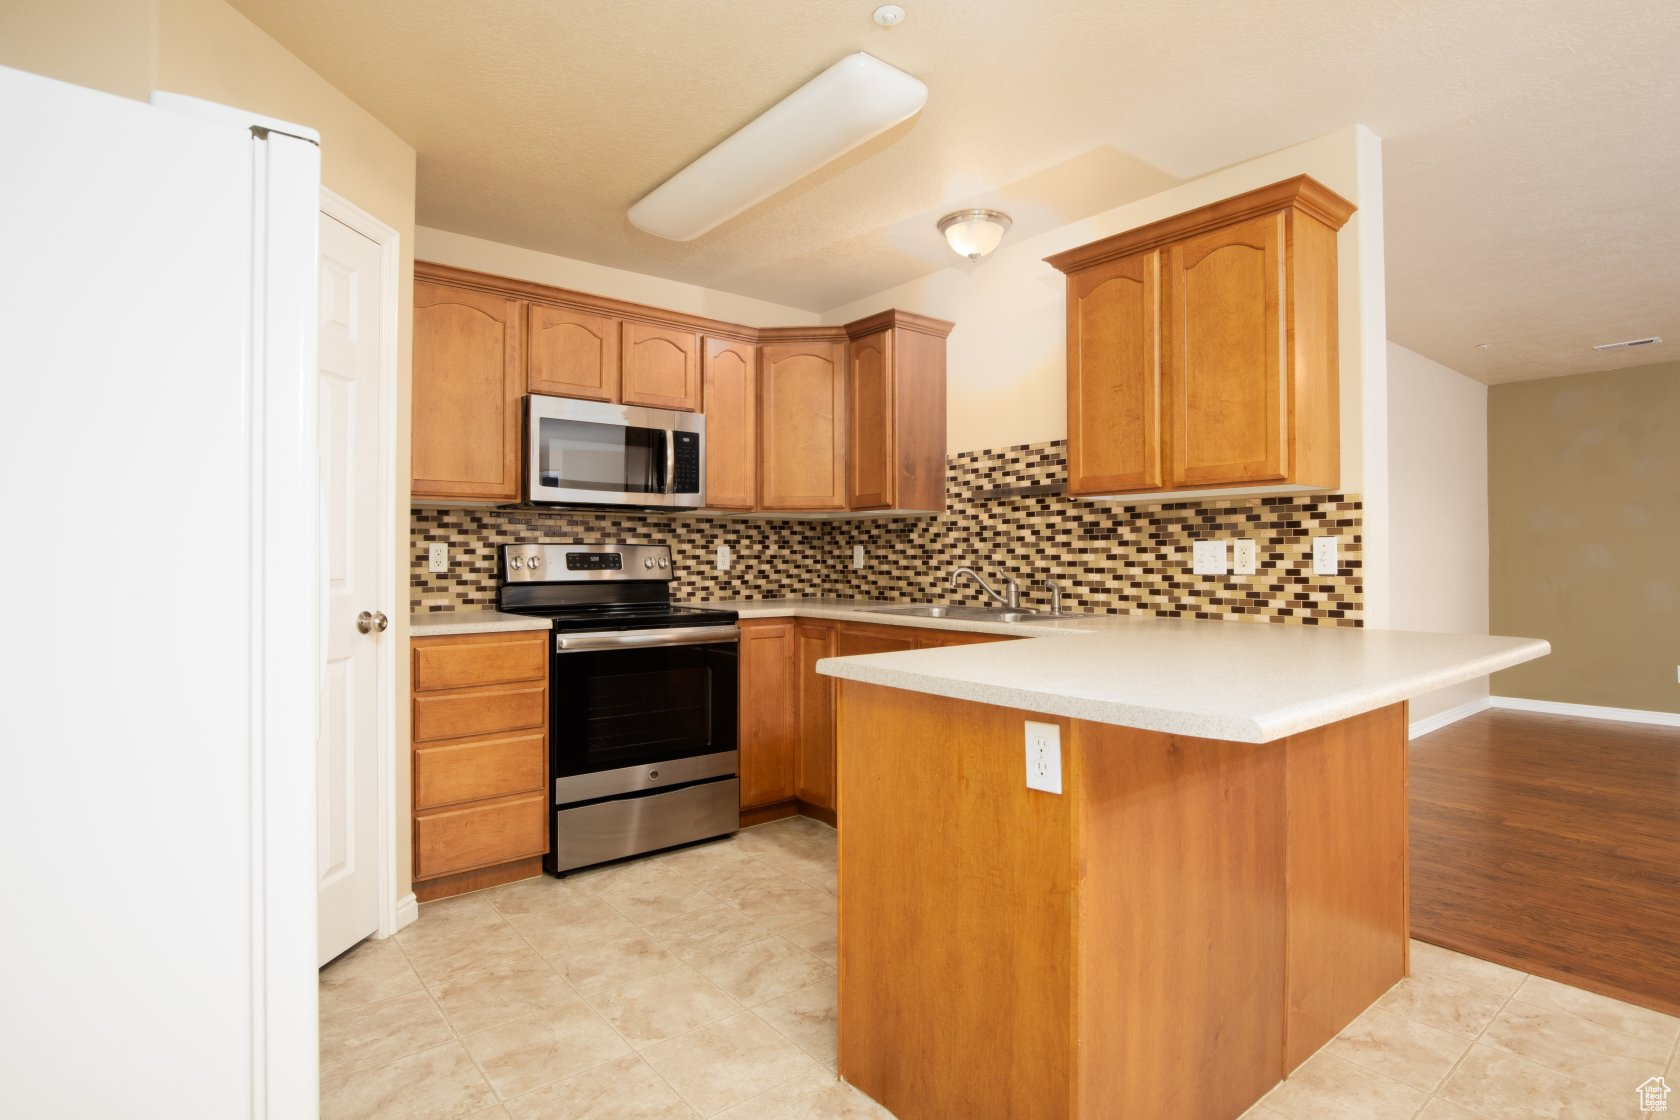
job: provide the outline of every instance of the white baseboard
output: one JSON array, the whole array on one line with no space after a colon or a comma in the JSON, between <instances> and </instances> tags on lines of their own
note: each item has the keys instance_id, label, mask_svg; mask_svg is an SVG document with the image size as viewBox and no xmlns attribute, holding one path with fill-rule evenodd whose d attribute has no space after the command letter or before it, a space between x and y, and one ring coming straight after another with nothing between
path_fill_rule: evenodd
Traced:
<instances>
[{"instance_id":1,"label":"white baseboard","mask_svg":"<svg viewBox=\"0 0 1680 1120\"><path fill-rule=\"evenodd\" d=\"M418 903L414 894L410 892L398 900L396 906L393 934L417 920L418 916Z\"/></svg>"},{"instance_id":2,"label":"white baseboard","mask_svg":"<svg viewBox=\"0 0 1680 1120\"><path fill-rule=\"evenodd\" d=\"M1674 713L1547 701L1524 698L1494 696L1489 698L1492 707L1504 709L1557 715L1674 727L1680 727L1680 713Z\"/></svg>"},{"instance_id":3,"label":"white baseboard","mask_svg":"<svg viewBox=\"0 0 1680 1120\"><path fill-rule=\"evenodd\" d=\"M1413 722L1409 726L1409 738L1413 739L1432 732L1487 709L1494 705L1494 698L1484 696Z\"/></svg>"}]
</instances>

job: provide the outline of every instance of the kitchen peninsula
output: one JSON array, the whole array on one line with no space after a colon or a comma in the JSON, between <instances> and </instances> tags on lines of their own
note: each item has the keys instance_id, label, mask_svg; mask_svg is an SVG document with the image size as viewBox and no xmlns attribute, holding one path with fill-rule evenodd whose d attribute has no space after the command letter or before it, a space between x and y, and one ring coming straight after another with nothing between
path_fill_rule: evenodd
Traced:
<instances>
[{"instance_id":1,"label":"kitchen peninsula","mask_svg":"<svg viewBox=\"0 0 1680 1120\"><path fill-rule=\"evenodd\" d=\"M1407 699L1546 654L1546 642L1509 638L1108 617L1048 624L1078 630L1024 641L825 659L817 671L839 679L840 1074L905 1120L1154 1120L1161 1117L1234 1120L1407 973ZM1054 731L1060 794L1027 788L1026 739Z\"/></svg>"}]
</instances>

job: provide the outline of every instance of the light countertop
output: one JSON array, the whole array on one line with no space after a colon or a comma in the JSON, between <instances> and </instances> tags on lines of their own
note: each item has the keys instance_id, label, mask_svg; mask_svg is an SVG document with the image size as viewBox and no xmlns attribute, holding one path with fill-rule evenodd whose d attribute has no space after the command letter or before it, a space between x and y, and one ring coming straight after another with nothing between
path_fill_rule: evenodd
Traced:
<instances>
[{"instance_id":1,"label":"light countertop","mask_svg":"<svg viewBox=\"0 0 1680 1120\"><path fill-rule=\"evenodd\" d=\"M873 613L867 608L891 605L841 600L786 600L708 603L741 612L742 618L793 616L1007 634L1027 640L825 659L816 668L828 676L965 700L1168 733L1243 742L1266 742L1369 711L1546 655L1550 644L1536 639L1261 623L1201 621L1113 615L1077 616L1046 623L1015 624L923 619Z\"/></svg>"},{"instance_id":2,"label":"light countertop","mask_svg":"<svg viewBox=\"0 0 1680 1120\"><path fill-rule=\"evenodd\" d=\"M491 609L459 609L455 610L410 613L410 637L416 638L466 634L544 630L551 629L550 619L502 612Z\"/></svg>"}]
</instances>

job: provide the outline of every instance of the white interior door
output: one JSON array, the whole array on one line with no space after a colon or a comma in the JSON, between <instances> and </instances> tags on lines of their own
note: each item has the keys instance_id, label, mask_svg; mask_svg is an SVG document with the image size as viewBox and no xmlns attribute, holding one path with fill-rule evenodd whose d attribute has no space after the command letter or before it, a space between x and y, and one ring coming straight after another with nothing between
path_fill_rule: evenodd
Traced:
<instances>
[{"instance_id":1,"label":"white interior door","mask_svg":"<svg viewBox=\"0 0 1680 1120\"><path fill-rule=\"evenodd\" d=\"M385 619L378 599L380 407L381 251L376 243L325 214L320 216L318 391L322 584L325 599L318 764L318 957L323 964L377 930L380 910L378 773L381 687L379 650Z\"/></svg>"}]
</instances>

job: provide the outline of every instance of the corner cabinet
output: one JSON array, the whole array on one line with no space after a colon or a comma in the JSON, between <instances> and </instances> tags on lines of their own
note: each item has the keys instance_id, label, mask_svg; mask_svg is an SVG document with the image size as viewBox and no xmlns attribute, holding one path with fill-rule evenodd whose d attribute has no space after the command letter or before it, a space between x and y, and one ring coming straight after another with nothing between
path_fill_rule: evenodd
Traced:
<instances>
[{"instance_id":1,"label":"corner cabinet","mask_svg":"<svg viewBox=\"0 0 1680 1120\"><path fill-rule=\"evenodd\" d=\"M849 450L848 503L851 510L942 511L945 507L946 424L946 341L953 323L894 310L846 325L849 343Z\"/></svg>"},{"instance_id":2,"label":"corner cabinet","mask_svg":"<svg viewBox=\"0 0 1680 1120\"><path fill-rule=\"evenodd\" d=\"M1256 487L1302 490L1331 489L1340 481L1336 233L1354 212L1353 204L1303 175L1048 258L1067 278L1069 493L1091 495Z\"/></svg>"},{"instance_id":3,"label":"corner cabinet","mask_svg":"<svg viewBox=\"0 0 1680 1120\"><path fill-rule=\"evenodd\" d=\"M412 493L415 498L516 501L520 490L519 407L525 384L520 349L523 305L514 298L429 281L419 274L414 287L412 410Z\"/></svg>"},{"instance_id":4,"label":"corner cabinet","mask_svg":"<svg viewBox=\"0 0 1680 1120\"><path fill-rule=\"evenodd\" d=\"M762 332L760 349L759 508L768 511L846 511L847 405L846 347L843 335L836 339L831 332L770 329Z\"/></svg>"}]
</instances>

